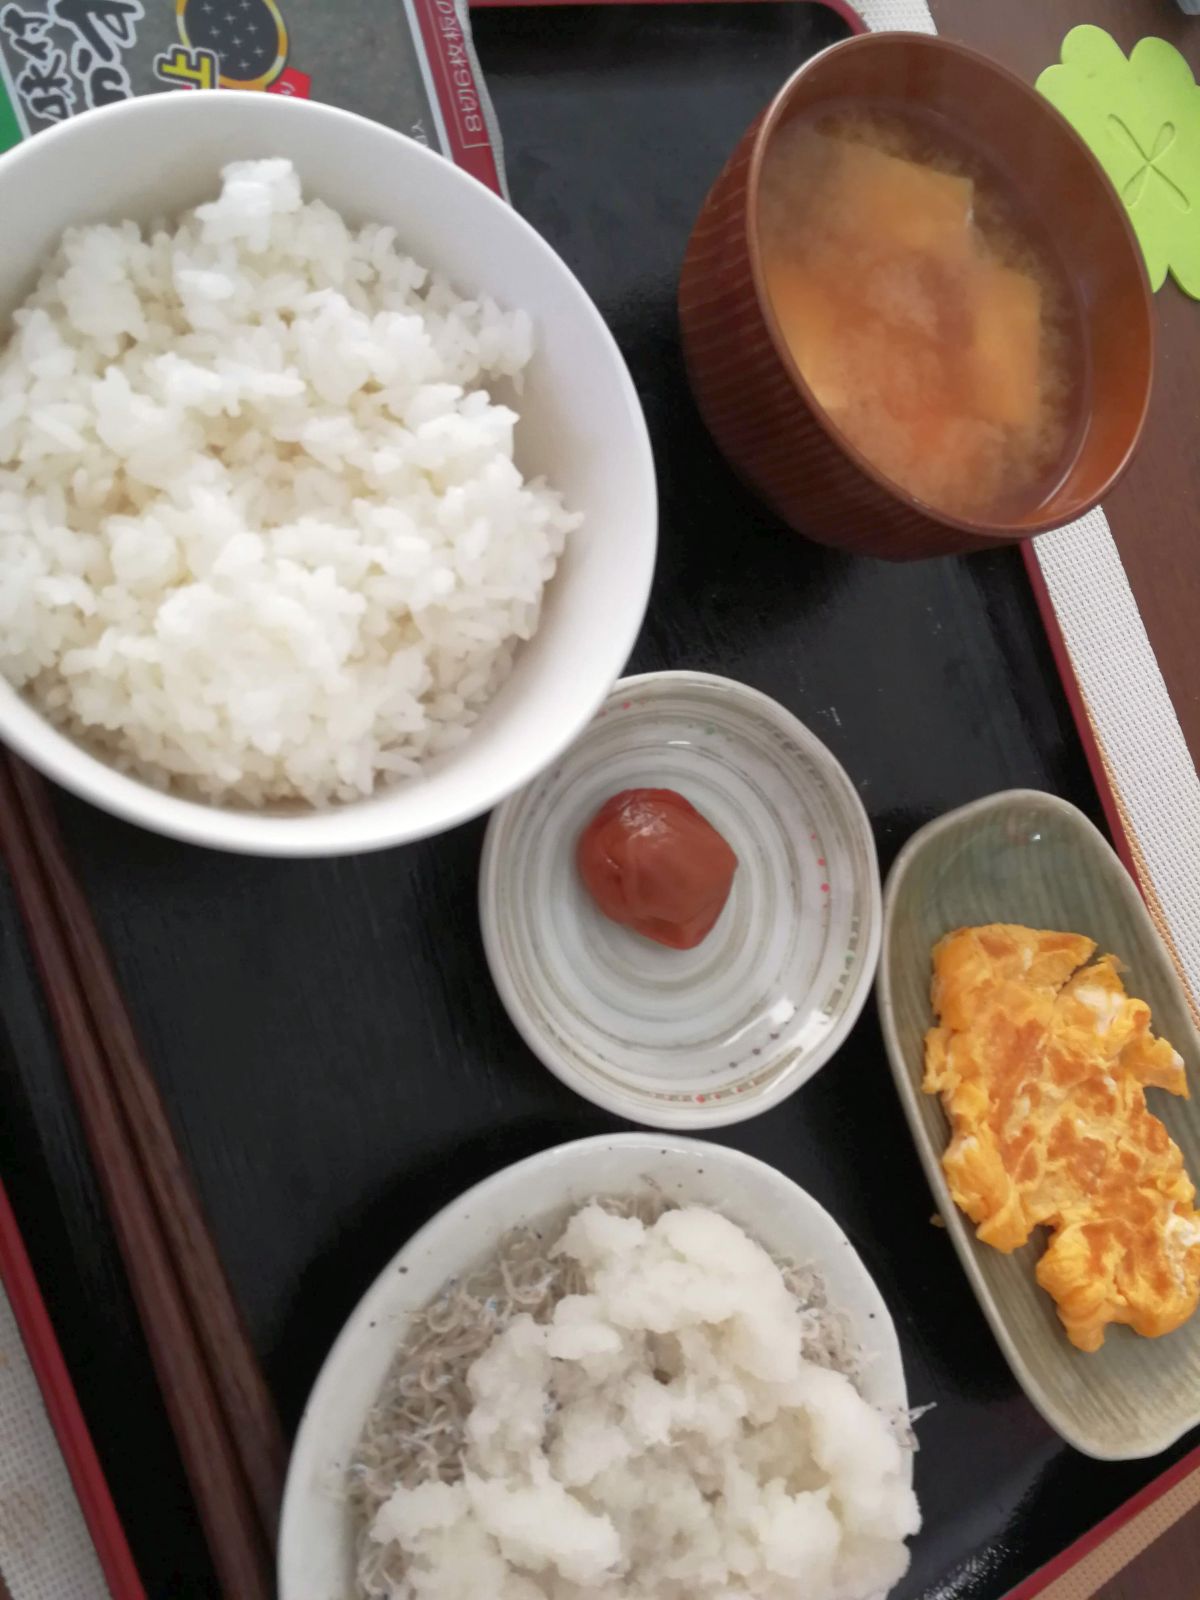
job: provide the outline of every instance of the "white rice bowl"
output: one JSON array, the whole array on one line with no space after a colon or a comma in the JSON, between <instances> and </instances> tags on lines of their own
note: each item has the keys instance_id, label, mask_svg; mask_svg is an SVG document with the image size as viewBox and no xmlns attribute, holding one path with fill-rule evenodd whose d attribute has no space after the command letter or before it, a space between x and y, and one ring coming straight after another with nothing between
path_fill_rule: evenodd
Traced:
<instances>
[{"instance_id":1,"label":"white rice bowl","mask_svg":"<svg viewBox=\"0 0 1200 1600\"><path fill-rule=\"evenodd\" d=\"M220 198L144 235L133 222L72 228L21 311L0 368L0 671L53 723L138 779L196 798L244 805L357 800L460 744L537 626L543 592L577 518L542 481L525 482L512 456L516 411L493 396L497 384L516 397L534 334L525 312L462 296L396 249L394 230L374 223L353 231L324 203L304 203L291 162L275 158L227 166Z\"/></svg>"}]
</instances>

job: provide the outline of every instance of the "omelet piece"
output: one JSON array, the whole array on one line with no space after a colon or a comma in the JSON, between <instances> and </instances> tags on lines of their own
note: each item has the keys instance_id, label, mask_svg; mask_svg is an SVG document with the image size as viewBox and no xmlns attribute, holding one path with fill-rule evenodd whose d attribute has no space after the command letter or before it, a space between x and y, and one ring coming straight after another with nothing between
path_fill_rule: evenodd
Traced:
<instances>
[{"instance_id":1,"label":"omelet piece","mask_svg":"<svg viewBox=\"0 0 1200 1600\"><path fill-rule=\"evenodd\" d=\"M1171 1331L1191 1315L1200 1299L1200 1215L1181 1153L1145 1102L1146 1086L1188 1096L1184 1062L1169 1044L1150 1033L1150 1007L1126 993L1115 956L1093 958L1097 946L1085 936L996 924L951 932L934 949L933 1007L940 1023L927 1033L924 1090L941 1095L953 1134L942 1161L955 1202L973 1220L980 1240L1008 1253L1024 1244L1039 1225L1050 1229L1050 1242L1037 1267L1038 1282L1054 1297L1069 1339L1082 1350L1099 1349L1109 1323L1125 1323L1149 1338Z\"/></svg>"}]
</instances>

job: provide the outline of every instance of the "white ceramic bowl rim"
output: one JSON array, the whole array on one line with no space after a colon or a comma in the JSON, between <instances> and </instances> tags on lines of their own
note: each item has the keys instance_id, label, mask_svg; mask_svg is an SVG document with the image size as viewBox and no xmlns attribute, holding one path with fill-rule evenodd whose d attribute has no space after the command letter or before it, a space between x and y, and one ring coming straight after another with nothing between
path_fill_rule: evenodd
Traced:
<instances>
[{"instance_id":1,"label":"white ceramic bowl rim","mask_svg":"<svg viewBox=\"0 0 1200 1600\"><path fill-rule=\"evenodd\" d=\"M491 248L478 252L486 280L500 242L539 276L543 295L574 328L593 375L606 369L612 405L597 422L606 450L627 477L626 512L636 508L623 531L621 604L609 610L605 635L588 656L585 671L562 675L572 684L570 717L520 742L497 740L482 780L409 817L405 797L455 766L454 754L431 768L428 775L359 802L288 814L210 805L162 792L119 771L50 725L31 705L0 680L0 738L63 787L128 821L191 843L259 855L326 856L371 850L426 837L481 815L551 762L589 721L632 651L648 600L655 559L657 502L652 452L638 396L612 335L590 297L551 246L509 205L450 161L390 128L319 102L264 95L162 93L87 111L0 156L0 204L32 234L24 200L14 208L9 191L50 194L39 227L50 238L78 220L113 220L147 211L111 153L133 141L159 169L175 167L184 197L177 203L149 208L177 212L196 202L196 168L208 168L207 192L215 192L219 167L237 155L287 154L303 169L314 148L336 153L343 166L361 165L368 185L383 171L392 192L432 184L450 208L471 212L473 236L491 240ZM79 204L59 198L68 152L72 169L88 174ZM504 690L474 732L501 711ZM562 659L542 664L543 673L562 674ZM449 266L450 277L470 286L470 277ZM238 150L229 149L230 130L238 130ZM11 227L5 253L16 256ZM580 395L580 422L588 402Z\"/></svg>"}]
</instances>

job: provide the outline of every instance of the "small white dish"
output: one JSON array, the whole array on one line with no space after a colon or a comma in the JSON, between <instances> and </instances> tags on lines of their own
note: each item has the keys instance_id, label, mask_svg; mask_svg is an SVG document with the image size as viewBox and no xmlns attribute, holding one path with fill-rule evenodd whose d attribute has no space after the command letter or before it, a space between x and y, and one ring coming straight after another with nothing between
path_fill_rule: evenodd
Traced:
<instances>
[{"instance_id":1,"label":"small white dish","mask_svg":"<svg viewBox=\"0 0 1200 1600\"><path fill-rule=\"evenodd\" d=\"M279 1546L278 1583L280 1600L325 1600L354 1594L354 1529L342 1485L346 1469L411 1316L428 1303L445 1281L488 1255L505 1231L521 1223L555 1217L597 1195L634 1193L654 1187L681 1203L706 1205L728 1215L775 1255L816 1267L832 1304L843 1312L864 1359L860 1387L865 1399L889 1413L907 1410L908 1398L895 1326L877 1286L838 1223L808 1194L773 1168L739 1152L683 1138L633 1134L588 1139L552 1148L505 1169L467 1191L426 1224L388 1264L351 1315L318 1376L297 1432L285 1489Z\"/></svg>"},{"instance_id":2,"label":"small white dish","mask_svg":"<svg viewBox=\"0 0 1200 1600\"><path fill-rule=\"evenodd\" d=\"M492 975L511 1018L534 1053L567 1084L600 1106L631 1120L662 1128L714 1127L758 1115L800 1087L833 1055L859 1016L875 974L881 931L881 890L871 827L850 778L825 746L783 707L757 691L727 679L692 672L665 672L620 681L584 734L542 777L497 809L489 824L481 863L480 904L483 939ZM711 934L691 952L667 949L604 917L581 883L574 859L579 835L607 797L634 787L674 788L695 805L729 842L740 860L730 898Z\"/></svg>"}]
</instances>

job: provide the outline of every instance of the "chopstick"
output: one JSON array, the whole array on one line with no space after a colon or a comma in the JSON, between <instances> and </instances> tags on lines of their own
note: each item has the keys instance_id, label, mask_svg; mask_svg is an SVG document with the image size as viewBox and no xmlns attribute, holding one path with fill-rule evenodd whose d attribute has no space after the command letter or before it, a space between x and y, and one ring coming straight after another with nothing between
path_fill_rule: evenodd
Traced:
<instances>
[{"instance_id":1,"label":"chopstick","mask_svg":"<svg viewBox=\"0 0 1200 1600\"><path fill-rule=\"evenodd\" d=\"M7 860L34 959L38 965L99 1184L114 1228L164 1401L226 1600L272 1600L272 1565L284 1455L279 1425L151 1079L82 893L72 878L41 781L12 756L0 761L0 847Z\"/></svg>"},{"instance_id":2,"label":"chopstick","mask_svg":"<svg viewBox=\"0 0 1200 1600\"><path fill-rule=\"evenodd\" d=\"M268 1542L274 1547L288 1453L278 1417L186 1168L169 1125L159 1091L142 1058L124 1001L84 896L68 862L43 783L24 763L10 760L10 773L44 874L61 916L64 932L97 1033L103 1040L109 1068L188 1300L190 1313L204 1348Z\"/></svg>"}]
</instances>

